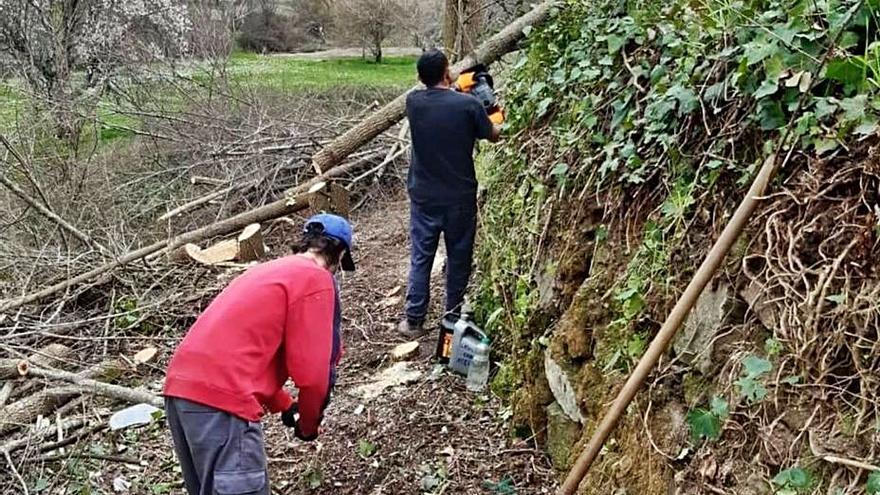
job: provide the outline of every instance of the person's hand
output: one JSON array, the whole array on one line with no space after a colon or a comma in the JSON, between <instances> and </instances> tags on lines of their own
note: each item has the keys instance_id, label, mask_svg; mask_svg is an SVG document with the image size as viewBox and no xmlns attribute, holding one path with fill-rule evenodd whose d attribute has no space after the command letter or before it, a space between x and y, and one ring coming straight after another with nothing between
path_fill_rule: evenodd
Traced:
<instances>
[{"instance_id":1,"label":"person's hand","mask_svg":"<svg viewBox=\"0 0 880 495\"><path fill-rule=\"evenodd\" d=\"M294 427L294 433L296 437L300 440L305 442L309 442L313 441L317 439L321 430L319 427L312 435L306 436L303 433L300 429L298 420Z\"/></svg>"},{"instance_id":2,"label":"person's hand","mask_svg":"<svg viewBox=\"0 0 880 495\"><path fill-rule=\"evenodd\" d=\"M295 401L288 410L282 412L281 416L282 422L285 426L290 427L295 427L297 423L298 405Z\"/></svg>"}]
</instances>

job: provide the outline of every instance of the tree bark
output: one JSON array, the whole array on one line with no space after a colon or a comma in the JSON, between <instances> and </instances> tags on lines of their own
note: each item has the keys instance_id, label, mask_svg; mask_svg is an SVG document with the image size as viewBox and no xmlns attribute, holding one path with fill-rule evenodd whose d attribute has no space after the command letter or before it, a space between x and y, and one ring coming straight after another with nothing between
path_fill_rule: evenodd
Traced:
<instances>
[{"instance_id":1,"label":"tree bark","mask_svg":"<svg viewBox=\"0 0 880 495\"><path fill-rule=\"evenodd\" d=\"M70 355L71 349L61 344L51 344L44 347L27 358L28 362L41 367L52 367L56 366L57 362L65 358ZM18 367L22 360L10 358L0 358L0 379L14 379L20 376Z\"/></svg>"},{"instance_id":2,"label":"tree bark","mask_svg":"<svg viewBox=\"0 0 880 495\"><path fill-rule=\"evenodd\" d=\"M4 435L22 426L29 425L40 415L47 416L67 402L81 394L83 387L75 385L52 388L41 391L17 402L8 405L0 409L0 435ZM113 360L102 363L91 369L74 375L86 379L110 379L116 375L122 367L118 361Z\"/></svg>"},{"instance_id":3,"label":"tree bark","mask_svg":"<svg viewBox=\"0 0 880 495\"><path fill-rule=\"evenodd\" d=\"M89 391L99 395L132 403L146 403L162 409L164 403L160 397L150 393L93 379L83 375L59 370L55 370L29 366L26 375L67 381L77 386L82 390Z\"/></svg>"}]
</instances>

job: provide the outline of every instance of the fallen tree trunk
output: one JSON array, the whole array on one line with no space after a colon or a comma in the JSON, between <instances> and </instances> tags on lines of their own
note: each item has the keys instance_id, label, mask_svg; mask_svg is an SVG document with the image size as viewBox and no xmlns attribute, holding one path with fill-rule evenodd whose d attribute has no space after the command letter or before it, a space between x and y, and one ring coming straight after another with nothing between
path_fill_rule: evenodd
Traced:
<instances>
[{"instance_id":1,"label":"fallen tree trunk","mask_svg":"<svg viewBox=\"0 0 880 495\"><path fill-rule=\"evenodd\" d=\"M37 366L44 367L54 367L58 361L63 359L70 355L71 349L61 344L50 344L36 352L26 359L27 361ZM20 375L18 367L22 360L9 358L0 358L0 379L10 379L19 377Z\"/></svg>"},{"instance_id":2,"label":"fallen tree trunk","mask_svg":"<svg viewBox=\"0 0 880 495\"><path fill-rule=\"evenodd\" d=\"M8 405L0 409L0 435L4 435L22 426L29 425L39 417L48 415L64 404L82 393L83 387L75 385L45 389L44 390L19 401ZM111 379L118 374L122 367L121 363L114 360L104 362L93 368L74 375L86 379Z\"/></svg>"},{"instance_id":3,"label":"fallen tree trunk","mask_svg":"<svg viewBox=\"0 0 880 495\"><path fill-rule=\"evenodd\" d=\"M406 97L412 91L418 88L417 86L400 96L331 142L314 155L312 161L313 167L321 174L336 165L351 153L386 130L404 117ZM455 78L462 70L472 67L478 63L487 64L493 63L514 49L524 35L524 28L542 23L549 16L551 8L559 2L553 0L543 2L521 17L517 19L486 41L478 48L450 68Z\"/></svg>"},{"instance_id":4,"label":"fallen tree trunk","mask_svg":"<svg viewBox=\"0 0 880 495\"><path fill-rule=\"evenodd\" d=\"M307 207L307 198L291 198L291 191L302 190L299 186L286 193L283 199L181 235L173 239L160 241L135 251L128 253L114 261L36 292L12 299L0 302L0 312L10 311L85 282L116 268L141 259L165 249L172 250L183 245L239 230L252 223L259 223L299 211ZM354 151L389 128L402 119L405 113L405 102L408 91L368 117L333 141L313 156L313 167L324 177L313 179L310 183L325 179L328 170L336 166ZM478 63L490 64L515 48L524 35L524 28L542 23L549 15L552 7L559 2L551 0L540 4L531 11L513 22L481 45L478 49L453 66L453 72L457 73Z\"/></svg>"},{"instance_id":5,"label":"fallen tree trunk","mask_svg":"<svg viewBox=\"0 0 880 495\"><path fill-rule=\"evenodd\" d=\"M82 375L59 370L47 369L29 365L21 366L24 376L34 376L67 381L78 386L83 390L87 390L99 395L132 403L145 403L162 408L164 403L160 397L150 393L130 388L103 382Z\"/></svg>"}]
</instances>

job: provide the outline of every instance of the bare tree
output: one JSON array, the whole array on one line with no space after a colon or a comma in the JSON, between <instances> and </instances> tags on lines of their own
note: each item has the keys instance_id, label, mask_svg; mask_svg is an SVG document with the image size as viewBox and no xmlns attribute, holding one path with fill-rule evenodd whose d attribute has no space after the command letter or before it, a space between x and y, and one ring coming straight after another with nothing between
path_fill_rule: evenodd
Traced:
<instances>
[{"instance_id":1,"label":"bare tree","mask_svg":"<svg viewBox=\"0 0 880 495\"><path fill-rule=\"evenodd\" d=\"M84 112L91 114L111 78L122 66L179 54L185 49L190 23L186 3L179 0L0 0L0 48L12 61L14 70L27 84L34 96L45 103L54 117L58 136L77 142Z\"/></svg>"},{"instance_id":2,"label":"bare tree","mask_svg":"<svg viewBox=\"0 0 880 495\"><path fill-rule=\"evenodd\" d=\"M445 50L452 60L457 60L473 50L483 36L483 19L489 0L446 0L443 22L443 42Z\"/></svg>"},{"instance_id":3,"label":"bare tree","mask_svg":"<svg viewBox=\"0 0 880 495\"><path fill-rule=\"evenodd\" d=\"M354 38L368 48L377 63L381 63L383 56L383 46L386 40L397 30L401 28L406 10L404 2L400 0L339 0L336 4L336 16L344 37Z\"/></svg>"}]
</instances>

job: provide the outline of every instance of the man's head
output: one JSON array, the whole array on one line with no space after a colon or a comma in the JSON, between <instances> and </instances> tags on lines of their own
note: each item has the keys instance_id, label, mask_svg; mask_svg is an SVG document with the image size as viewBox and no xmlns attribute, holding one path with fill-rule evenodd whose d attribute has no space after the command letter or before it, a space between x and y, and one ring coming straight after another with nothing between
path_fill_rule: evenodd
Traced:
<instances>
[{"instance_id":1,"label":"man's head","mask_svg":"<svg viewBox=\"0 0 880 495\"><path fill-rule=\"evenodd\" d=\"M449 70L449 63L445 54L441 51L437 49L431 49L422 54L418 60L417 65L418 74L420 81L428 87L432 87L451 84L452 80Z\"/></svg>"},{"instance_id":2,"label":"man's head","mask_svg":"<svg viewBox=\"0 0 880 495\"><path fill-rule=\"evenodd\" d=\"M299 243L295 245L295 253L311 252L321 256L326 260L328 269L332 271L341 264L343 271L353 271L355 267L351 252L353 245L353 233L352 228L348 221L339 216L330 214L319 214L312 217L305 223L302 236Z\"/></svg>"}]
</instances>

